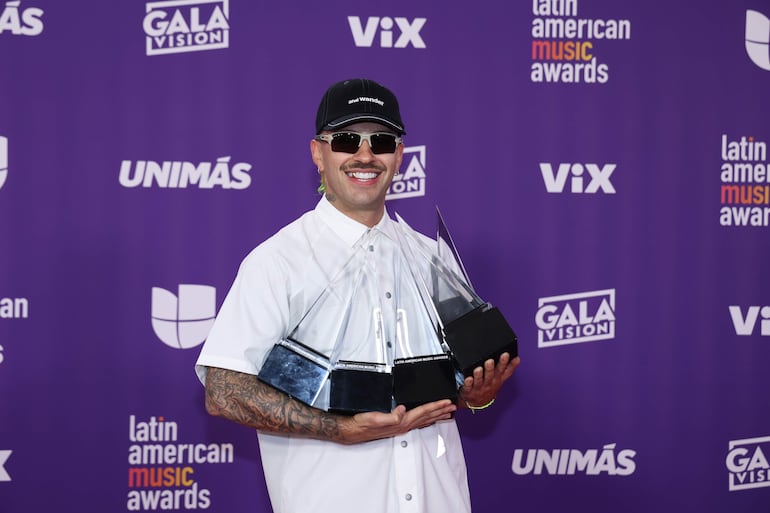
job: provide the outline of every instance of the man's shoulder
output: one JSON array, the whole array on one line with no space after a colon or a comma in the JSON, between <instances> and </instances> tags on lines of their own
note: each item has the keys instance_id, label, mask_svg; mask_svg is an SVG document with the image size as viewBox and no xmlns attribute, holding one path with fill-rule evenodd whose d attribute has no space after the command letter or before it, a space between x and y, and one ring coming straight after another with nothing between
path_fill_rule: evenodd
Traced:
<instances>
[{"instance_id":1,"label":"man's shoulder","mask_svg":"<svg viewBox=\"0 0 770 513\"><path fill-rule=\"evenodd\" d=\"M290 260L306 256L309 249L313 247L315 238L321 233L323 224L312 209L284 226L255 247L244 259L243 265L251 265L266 260Z\"/></svg>"}]
</instances>

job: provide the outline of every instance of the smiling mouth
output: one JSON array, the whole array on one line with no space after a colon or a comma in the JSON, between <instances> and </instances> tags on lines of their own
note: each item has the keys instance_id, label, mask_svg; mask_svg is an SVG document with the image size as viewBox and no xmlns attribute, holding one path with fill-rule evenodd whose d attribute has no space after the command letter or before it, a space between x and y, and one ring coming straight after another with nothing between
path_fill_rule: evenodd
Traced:
<instances>
[{"instance_id":1,"label":"smiling mouth","mask_svg":"<svg viewBox=\"0 0 770 513\"><path fill-rule=\"evenodd\" d=\"M379 174L375 172L369 172L360 171L356 172L346 172L346 176L361 180L372 180L377 178Z\"/></svg>"}]
</instances>

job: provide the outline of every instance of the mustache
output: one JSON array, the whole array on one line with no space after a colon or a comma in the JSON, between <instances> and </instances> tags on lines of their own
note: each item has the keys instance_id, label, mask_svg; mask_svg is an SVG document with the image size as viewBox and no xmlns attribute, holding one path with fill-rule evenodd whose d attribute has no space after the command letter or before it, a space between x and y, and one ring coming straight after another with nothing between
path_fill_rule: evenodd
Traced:
<instances>
[{"instance_id":1,"label":"mustache","mask_svg":"<svg viewBox=\"0 0 770 513\"><path fill-rule=\"evenodd\" d=\"M351 169L371 169L376 170L382 172L386 172L387 168L383 165L376 163L368 163L357 161L352 161L345 164L340 167L341 171L345 172Z\"/></svg>"}]
</instances>

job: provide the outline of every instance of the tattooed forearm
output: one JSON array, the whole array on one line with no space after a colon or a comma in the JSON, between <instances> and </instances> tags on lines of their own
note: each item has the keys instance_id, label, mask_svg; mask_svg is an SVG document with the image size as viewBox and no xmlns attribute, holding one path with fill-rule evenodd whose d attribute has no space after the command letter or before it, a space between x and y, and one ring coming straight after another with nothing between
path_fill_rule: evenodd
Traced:
<instances>
[{"instance_id":1,"label":"tattooed forearm","mask_svg":"<svg viewBox=\"0 0 770 513\"><path fill-rule=\"evenodd\" d=\"M208 368L206 380L206 408L209 413L266 432L290 434L347 443L340 425L344 418L305 405L291 398L284 393L260 381L252 375L216 368Z\"/></svg>"}]
</instances>

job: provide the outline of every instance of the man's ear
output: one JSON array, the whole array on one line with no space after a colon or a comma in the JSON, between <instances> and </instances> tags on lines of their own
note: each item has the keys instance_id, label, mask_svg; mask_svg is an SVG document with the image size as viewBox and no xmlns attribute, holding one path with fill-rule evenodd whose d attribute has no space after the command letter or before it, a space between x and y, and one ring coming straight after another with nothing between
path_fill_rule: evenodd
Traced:
<instances>
[{"instance_id":1,"label":"man's ear","mask_svg":"<svg viewBox=\"0 0 770 513\"><path fill-rule=\"evenodd\" d=\"M321 169L322 165L322 150L321 143L314 139L310 141L310 146L311 156L313 161L317 168Z\"/></svg>"}]
</instances>

